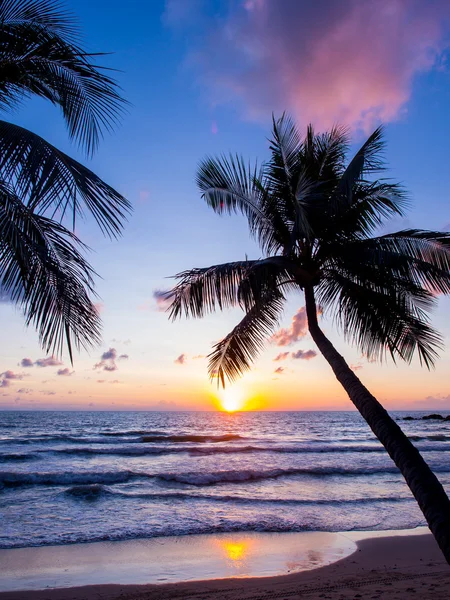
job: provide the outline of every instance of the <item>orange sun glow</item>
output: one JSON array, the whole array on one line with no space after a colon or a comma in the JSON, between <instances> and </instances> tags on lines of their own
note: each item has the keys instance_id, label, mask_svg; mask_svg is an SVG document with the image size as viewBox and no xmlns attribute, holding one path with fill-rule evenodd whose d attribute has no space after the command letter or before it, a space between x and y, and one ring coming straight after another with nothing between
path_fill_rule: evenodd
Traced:
<instances>
[{"instance_id":1,"label":"orange sun glow","mask_svg":"<svg viewBox=\"0 0 450 600\"><path fill-rule=\"evenodd\" d=\"M240 391L236 388L227 388L221 392L220 397L220 403L223 409L227 412L234 412L238 410L242 409L243 403L242 395Z\"/></svg>"}]
</instances>

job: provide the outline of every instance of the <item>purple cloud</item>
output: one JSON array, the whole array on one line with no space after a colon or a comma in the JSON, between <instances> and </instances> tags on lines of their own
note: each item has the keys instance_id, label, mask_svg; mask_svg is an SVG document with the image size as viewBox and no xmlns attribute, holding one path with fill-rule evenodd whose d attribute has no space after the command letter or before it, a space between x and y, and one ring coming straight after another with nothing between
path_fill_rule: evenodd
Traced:
<instances>
[{"instance_id":1,"label":"purple cloud","mask_svg":"<svg viewBox=\"0 0 450 600\"><path fill-rule=\"evenodd\" d=\"M307 334L307 319L305 307L301 307L296 313L292 319L291 327L281 329L272 336L271 341L278 346L287 346L292 345Z\"/></svg>"},{"instance_id":2,"label":"purple cloud","mask_svg":"<svg viewBox=\"0 0 450 600\"><path fill-rule=\"evenodd\" d=\"M176 364L182 365L186 363L187 358L186 354L183 353L176 358L174 362Z\"/></svg>"},{"instance_id":3,"label":"purple cloud","mask_svg":"<svg viewBox=\"0 0 450 600\"><path fill-rule=\"evenodd\" d=\"M36 360L34 364L40 367L62 366L60 365L64 364L52 355L51 357L43 358Z\"/></svg>"},{"instance_id":4,"label":"purple cloud","mask_svg":"<svg viewBox=\"0 0 450 600\"><path fill-rule=\"evenodd\" d=\"M57 374L57 375L62 376L70 376L75 372L70 370L69 368L65 368L63 369L58 369Z\"/></svg>"},{"instance_id":5,"label":"purple cloud","mask_svg":"<svg viewBox=\"0 0 450 600\"><path fill-rule=\"evenodd\" d=\"M7 380L21 380L26 376L23 374L17 374L10 370L0 373L0 377L2 377Z\"/></svg>"},{"instance_id":6,"label":"purple cloud","mask_svg":"<svg viewBox=\"0 0 450 600\"><path fill-rule=\"evenodd\" d=\"M309 360L314 358L317 356L317 352L313 350L309 350L305 351L301 350L296 351L298 352L293 352L291 355L293 359Z\"/></svg>"},{"instance_id":7,"label":"purple cloud","mask_svg":"<svg viewBox=\"0 0 450 600\"><path fill-rule=\"evenodd\" d=\"M23 358L20 363L20 367L21 366L25 368L33 367L34 363L32 359L28 358Z\"/></svg>"},{"instance_id":8,"label":"purple cloud","mask_svg":"<svg viewBox=\"0 0 450 600\"><path fill-rule=\"evenodd\" d=\"M285 352L283 352L278 354L273 360L275 362L286 360L289 355L289 351Z\"/></svg>"},{"instance_id":9,"label":"purple cloud","mask_svg":"<svg viewBox=\"0 0 450 600\"><path fill-rule=\"evenodd\" d=\"M290 110L303 125L311 121L322 130L340 122L366 131L380 121L389 122L399 117L410 99L415 78L420 74L441 66L450 14L450 3L442 0L431 2L412 0L380 0L369 2L358 0L317 0L313 2L293 0L246 0L241 2L224 2L213 12L196 13L195 45L191 50L191 63L197 69L202 83L208 90L212 104L237 103L250 118L265 119L274 111ZM191 0L166 0L166 22L180 31L183 27L189 32L194 25L191 18L179 18L199 5Z\"/></svg>"},{"instance_id":10,"label":"purple cloud","mask_svg":"<svg viewBox=\"0 0 450 600\"><path fill-rule=\"evenodd\" d=\"M117 350L114 348L110 348L102 354L100 362L96 363L93 368L95 370L103 370L108 372L112 372L118 369L117 365L115 361L117 358ZM126 354L121 356L127 356Z\"/></svg>"},{"instance_id":11,"label":"purple cloud","mask_svg":"<svg viewBox=\"0 0 450 600\"><path fill-rule=\"evenodd\" d=\"M165 312L170 306L172 301L172 297L169 291L158 290L154 290L152 295L154 300L156 301L157 310L160 312Z\"/></svg>"}]
</instances>

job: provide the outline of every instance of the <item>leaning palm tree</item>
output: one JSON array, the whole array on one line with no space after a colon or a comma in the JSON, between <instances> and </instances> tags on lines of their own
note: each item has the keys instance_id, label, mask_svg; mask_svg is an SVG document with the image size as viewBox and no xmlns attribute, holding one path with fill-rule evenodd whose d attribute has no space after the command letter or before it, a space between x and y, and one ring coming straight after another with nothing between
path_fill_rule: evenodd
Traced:
<instances>
[{"instance_id":1,"label":"leaning palm tree","mask_svg":"<svg viewBox=\"0 0 450 600\"><path fill-rule=\"evenodd\" d=\"M85 248L74 233L76 221L87 212L91 214L104 234L115 237L120 234L123 221L131 206L126 199L87 168L30 131L12 123L0 120L0 293L24 310L27 325L32 324L38 331L41 344L47 352L61 353L66 344L72 361L72 346L88 347L100 341L100 319L91 298L94 294L94 272L83 256ZM58 0L0 0L0 111L16 111L23 101L33 95L46 99L60 108L71 138L91 156L96 149L103 132L112 129L119 119L124 103L116 83L94 62L96 55L86 53L79 45L79 31L73 16L64 9ZM63 225L69 219L70 228Z\"/></svg>"},{"instance_id":2,"label":"leaning palm tree","mask_svg":"<svg viewBox=\"0 0 450 600\"><path fill-rule=\"evenodd\" d=\"M404 191L397 183L373 177L384 170L382 129L378 128L348 163L349 136L346 129L335 127L328 133L317 135L310 125L303 139L291 120L284 116L273 124L270 160L259 168L250 166L237 156L204 159L199 168L197 182L204 199L219 214L240 211L247 217L251 233L260 244L263 258L194 269L177 274L178 284L169 292L171 317L200 317L215 310L239 305L245 312L243 319L226 337L217 343L209 357L209 373L225 386L225 378L232 381L249 369L268 336L277 329L287 292L296 291L304 295L309 332L350 398L400 470L418 503L446 559L450 564L450 502L441 485L418 451L374 396L369 392L321 330L317 312L331 313L345 337L370 359L382 359L388 356L410 362L416 352L421 363L431 368L441 344L439 334L430 326L428 312L436 300L436 295L450 292L450 234L412 229L376 236L376 229L389 217L403 215L408 202Z\"/></svg>"}]
</instances>

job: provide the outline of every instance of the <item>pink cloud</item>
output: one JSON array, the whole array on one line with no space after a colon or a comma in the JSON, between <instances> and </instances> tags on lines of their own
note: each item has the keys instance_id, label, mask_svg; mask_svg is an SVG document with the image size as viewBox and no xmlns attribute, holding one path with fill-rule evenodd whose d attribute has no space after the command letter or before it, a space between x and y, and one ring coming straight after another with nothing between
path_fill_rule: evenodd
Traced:
<instances>
[{"instance_id":1,"label":"pink cloud","mask_svg":"<svg viewBox=\"0 0 450 600\"><path fill-rule=\"evenodd\" d=\"M59 376L70 376L75 372L70 370L69 368L66 368L62 369L58 369L57 374Z\"/></svg>"},{"instance_id":2,"label":"pink cloud","mask_svg":"<svg viewBox=\"0 0 450 600\"><path fill-rule=\"evenodd\" d=\"M282 374L285 370L284 367L278 367L278 368L274 370L274 373L278 374Z\"/></svg>"},{"instance_id":3,"label":"pink cloud","mask_svg":"<svg viewBox=\"0 0 450 600\"><path fill-rule=\"evenodd\" d=\"M328 128L337 122L350 125L358 129L368 130L380 121L388 122L398 118L407 105L415 77L439 65L439 59L445 47L444 38L450 15L450 3L443 0L378 0L374 1L348 0L317 0L311 3L304 0L246 0L239 3L223 3L220 15L198 19L199 27L196 38L203 40L192 52L191 63L198 67L203 82L210 91L212 104L240 101L246 114L252 118L266 118L274 111L290 110L302 124L313 122L318 129ZM172 13L190 4L188 0L170 0Z\"/></svg>"},{"instance_id":4,"label":"pink cloud","mask_svg":"<svg viewBox=\"0 0 450 600\"><path fill-rule=\"evenodd\" d=\"M26 376L23 374L17 374L10 370L7 370L7 371L0 373L0 377L2 377L6 380L21 380Z\"/></svg>"},{"instance_id":5,"label":"pink cloud","mask_svg":"<svg viewBox=\"0 0 450 600\"><path fill-rule=\"evenodd\" d=\"M54 357L52 355L51 357L43 358L36 360L34 364L40 367L59 366L61 366L63 363Z\"/></svg>"},{"instance_id":6,"label":"pink cloud","mask_svg":"<svg viewBox=\"0 0 450 600\"><path fill-rule=\"evenodd\" d=\"M285 360L288 358L289 354L289 352L281 352L283 353L279 353L273 360L275 362Z\"/></svg>"},{"instance_id":7,"label":"pink cloud","mask_svg":"<svg viewBox=\"0 0 450 600\"><path fill-rule=\"evenodd\" d=\"M33 367L33 360L29 358L23 358L21 361L20 366L24 367L25 368Z\"/></svg>"},{"instance_id":8,"label":"pink cloud","mask_svg":"<svg viewBox=\"0 0 450 600\"><path fill-rule=\"evenodd\" d=\"M292 355L291 355L293 359L310 360L316 357L317 356L317 352L311 349L306 351L300 350L297 351L292 353Z\"/></svg>"},{"instance_id":9,"label":"pink cloud","mask_svg":"<svg viewBox=\"0 0 450 600\"><path fill-rule=\"evenodd\" d=\"M349 366L353 371L357 371L363 368L363 366L362 364L358 362L359 363L350 364Z\"/></svg>"},{"instance_id":10,"label":"pink cloud","mask_svg":"<svg viewBox=\"0 0 450 600\"><path fill-rule=\"evenodd\" d=\"M111 347L101 355L101 360L93 366L93 370L103 370L108 372L112 372L118 369L116 362L117 356L117 350ZM121 356L127 356L126 354Z\"/></svg>"},{"instance_id":11,"label":"pink cloud","mask_svg":"<svg viewBox=\"0 0 450 600\"><path fill-rule=\"evenodd\" d=\"M186 354L182 353L184 354L179 355L175 360L175 364L177 364L182 365L186 363L187 358Z\"/></svg>"},{"instance_id":12,"label":"pink cloud","mask_svg":"<svg viewBox=\"0 0 450 600\"><path fill-rule=\"evenodd\" d=\"M104 310L105 306L103 302L97 302L93 304L98 314L101 314Z\"/></svg>"},{"instance_id":13,"label":"pink cloud","mask_svg":"<svg viewBox=\"0 0 450 600\"><path fill-rule=\"evenodd\" d=\"M281 329L272 336L271 341L278 346L289 346L296 342L307 334L307 320L305 307L301 307L294 316L292 320L291 327L287 329L285 328Z\"/></svg>"},{"instance_id":14,"label":"pink cloud","mask_svg":"<svg viewBox=\"0 0 450 600\"><path fill-rule=\"evenodd\" d=\"M157 310L160 312L164 312L170 307L172 300L170 296L168 291L160 290L153 290L153 297L156 302Z\"/></svg>"}]
</instances>

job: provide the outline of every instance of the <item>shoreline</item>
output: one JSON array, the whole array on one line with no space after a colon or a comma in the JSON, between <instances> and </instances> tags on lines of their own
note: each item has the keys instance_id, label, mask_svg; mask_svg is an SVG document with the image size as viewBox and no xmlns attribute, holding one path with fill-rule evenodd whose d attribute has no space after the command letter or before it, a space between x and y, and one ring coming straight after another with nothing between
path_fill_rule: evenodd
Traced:
<instances>
[{"instance_id":1,"label":"shoreline","mask_svg":"<svg viewBox=\"0 0 450 600\"><path fill-rule=\"evenodd\" d=\"M70 585L70 578L60 566L59 586L54 586L39 561L23 564L15 562L16 584L21 582L20 570L47 578L47 583L38 589L24 591L26 586L9 591L0 583L0 600L141 600L178 598L211 600L219 594L223 599L292 598L305 595L309 598L354 598L359 588L364 589L364 597L389 598L391 592L398 594L391 598L416 597L437 599L450 597L450 568L444 560L434 539L424 528L416 530L373 532L346 532L339 534L304 535L300 534L255 534L246 541L254 543L246 552L237 542L228 541L228 564L222 552L222 567L228 565L228 574L217 576L217 571L211 570L211 562L206 561L206 567L210 569L210 577L205 576L205 552L211 549L212 541L221 552L218 536L205 536L183 547L180 539L172 539L165 549L166 544L152 547L154 557L159 549L159 558L154 566L156 570L161 566L170 571L183 553L188 551L187 564L182 566L189 576L182 581L149 581L140 585L136 575L136 564L127 563L129 548L124 548L124 542L101 543L95 548L85 549L89 544L78 545L77 552L83 552L86 564L91 563L90 571L82 564L72 563L72 570L80 576L81 585ZM93 584L92 573L101 568L99 559L114 569L115 564L121 564L130 577L122 583L112 583L107 571L101 584ZM148 565L149 555L132 541L137 559ZM1 581L5 581L4 573L5 561L0 551ZM280 557L295 559L280 568ZM30 561L30 551L34 549L16 549L29 551L22 558ZM173 548L180 544L178 554L172 557ZM171 556L172 564L166 564L167 556ZM62 547L51 547L57 553ZM259 574L252 572L259 565Z\"/></svg>"}]
</instances>

